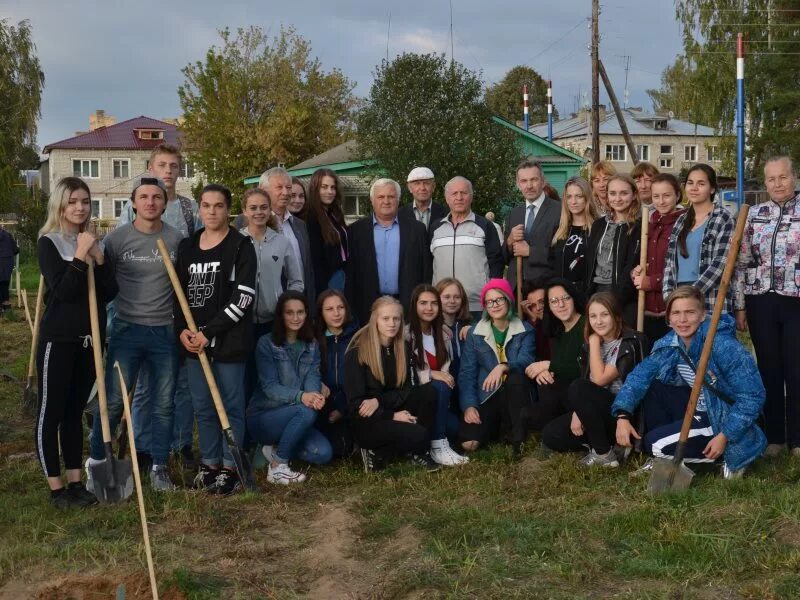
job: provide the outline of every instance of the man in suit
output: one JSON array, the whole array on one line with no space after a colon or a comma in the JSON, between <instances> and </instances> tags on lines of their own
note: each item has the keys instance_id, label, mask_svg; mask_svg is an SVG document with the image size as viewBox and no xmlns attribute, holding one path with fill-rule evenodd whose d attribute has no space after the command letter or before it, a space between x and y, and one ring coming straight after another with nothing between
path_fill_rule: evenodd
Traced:
<instances>
[{"instance_id":1,"label":"man in suit","mask_svg":"<svg viewBox=\"0 0 800 600\"><path fill-rule=\"evenodd\" d=\"M423 224L415 220L398 217L401 188L395 180L381 178L375 181L370 188L370 197L374 213L359 220L351 226L350 235L351 252L347 267L345 293L353 312L364 325L369 319L372 303L382 295L393 295L408 309L412 290L420 283L431 283L431 257L428 249L427 232Z\"/></svg>"},{"instance_id":2,"label":"man in suit","mask_svg":"<svg viewBox=\"0 0 800 600\"><path fill-rule=\"evenodd\" d=\"M304 290L310 306L314 306L316 301L316 292L309 237L304 221L292 215L288 209L288 204L291 198L292 186L292 179L288 172L280 167L273 167L262 174L259 180L259 187L267 192L270 199L271 209L277 219L281 229L281 233L288 239L303 273Z\"/></svg>"},{"instance_id":3,"label":"man in suit","mask_svg":"<svg viewBox=\"0 0 800 600\"><path fill-rule=\"evenodd\" d=\"M545 181L541 167L536 161L524 160L516 169L516 183L525 200L525 204L513 208L508 214L504 228L508 235L503 246L505 260L509 267L507 279L516 290L517 279L515 257L523 257L523 278L528 281L552 276L554 270L549 262L549 252L552 241L560 222L561 206L559 202L546 196L543 190Z\"/></svg>"},{"instance_id":4,"label":"man in suit","mask_svg":"<svg viewBox=\"0 0 800 600\"><path fill-rule=\"evenodd\" d=\"M412 203L401 208L399 213L401 218L409 217L421 221L429 232L433 223L447 215L448 211L443 205L432 201L432 196L435 189L434 173L428 167L414 167L407 177L408 188L413 197Z\"/></svg>"}]
</instances>

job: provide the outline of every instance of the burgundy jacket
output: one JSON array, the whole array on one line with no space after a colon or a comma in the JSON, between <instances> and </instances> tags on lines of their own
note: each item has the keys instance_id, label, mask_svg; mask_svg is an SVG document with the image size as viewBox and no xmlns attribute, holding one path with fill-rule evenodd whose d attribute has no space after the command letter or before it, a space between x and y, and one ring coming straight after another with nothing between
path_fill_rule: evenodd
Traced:
<instances>
[{"instance_id":1,"label":"burgundy jacket","mask_svg":"<svg viewBox=\"0 0 800 600\"><path fill-rule=\"evenodd\" d=\"M647 275L643 282L643 287L646 291L645 300L645 309L647 313L661 315L665 313L666 307L662 292L662 284L664 272L666 255L670 237L673 227L678 217L686 211L682 207L664 216L657 211L653 212L650 218L648 234Z\"/></svg>"}]
</instances>

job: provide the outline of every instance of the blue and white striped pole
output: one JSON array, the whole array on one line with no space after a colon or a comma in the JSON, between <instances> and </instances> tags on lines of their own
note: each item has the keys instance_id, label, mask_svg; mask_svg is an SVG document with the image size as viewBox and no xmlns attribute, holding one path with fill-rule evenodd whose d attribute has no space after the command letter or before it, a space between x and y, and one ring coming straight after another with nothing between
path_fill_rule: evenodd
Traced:
<instances>
[{"instance_id":1,"label":"blue and white striped pole","mask_svg":"<svg viewBox=\"0 0 800 600\"><path fill-rule=\"evenodd\" d=\"M528 93L528 87L526 83L523 88L523 112L524 128L527 132L529 129L529 107L528 102L529 98Z\"/></svg>"},{"instance_id":2,"label":"blue and white striped pole","mask_svg":"<svg viewBox=\"0 0 800 600\"><path fill-rule=\"evenodd\" d=\"M737 206L740 208L744 202L745 155L745 128L744 124L745 108L744 83L744 49L743 34L738 32L737 39L736 76L737 84L736 124L737 128Z\"/></svg>"},{"instance_id":3,"label":"blue and white striped pole","mask_svg":"<svg viewBox=\"0 0 800 600\"><path fill-rule=\"evenodd\" d=\"M552 143L553 137L553 113L552 90L552 82L548 80L547 97L547 107L548 141Z\"/></svg>"}]
</instances>

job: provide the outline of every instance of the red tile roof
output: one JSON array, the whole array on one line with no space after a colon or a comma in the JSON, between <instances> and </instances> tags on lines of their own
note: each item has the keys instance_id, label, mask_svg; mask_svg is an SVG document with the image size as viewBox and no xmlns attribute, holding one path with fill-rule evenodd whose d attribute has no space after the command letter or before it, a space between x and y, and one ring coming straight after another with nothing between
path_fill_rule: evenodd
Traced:
<instances>
[{"instance_id":1,"label":"red tile roof","mask_svg":"<svg viewBox=\"0 0 800 600\"><path fill-rule=\"evenodd\" d=\"M54 149L120 149L149 150L162 143L180 146L180 136L175 125L144 116L140 116L106 127L102 127L87 133L46 145L43 150L44 155ZM151 129L164 130L164 139L140 139L134 131L138 129Z\"/></svg>"}]
</instances>

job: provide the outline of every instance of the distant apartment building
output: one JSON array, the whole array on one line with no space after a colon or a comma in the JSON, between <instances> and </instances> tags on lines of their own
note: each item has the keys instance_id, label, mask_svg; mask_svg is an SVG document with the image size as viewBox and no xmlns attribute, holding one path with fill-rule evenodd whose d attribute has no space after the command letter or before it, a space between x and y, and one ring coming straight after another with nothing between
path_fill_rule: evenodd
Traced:
<instances>
[{"instance_id":1,"label":"distant apartment building","mask_svg":"<svg viewBox=\"0 0 800 600\"><path fill-rule=\"evenodd\" d=\"M115 221L119 216L125 203L130 197L132 180L147 170L151 149L163 143L180 146L180 137L175 122L169 122L141 116L118 123L102 111L96 111L90 118L90 131L45 146L42 153L48 156L41 165L41 185L48 195L62 177L73 175L82 178L90 187L92 198L92 217L100 221ZM194 165L184 152L184 160L176 187L178 194L191 196L191 187L196 183Z\"/></svg>"},{"instance_id":2,"label":"distant apartment building","mask_svg":"<svg viewBox=\"0 0 800 600\"><path fill-rule=\"evenodd\" d=\"M623 109L625 122L636 149L639 160L652 163L663 172L677 174L684 168L700 162L707 163L718 169L721 163L720 146L720 136L713 128L683 121L666 116L646 112L638 108ZM626 145L617 117L613 111L608 112L601 106L599 119L600 151L601 158L612 162L620 172L628 172L633 168L634 163ZM591 158L591 110L582 110L569 118L555 121L553 125L553 142L581 156ZM538 124L530 128L532 133L547 138L547 124Z\"/></svg>"}]
</instances>

